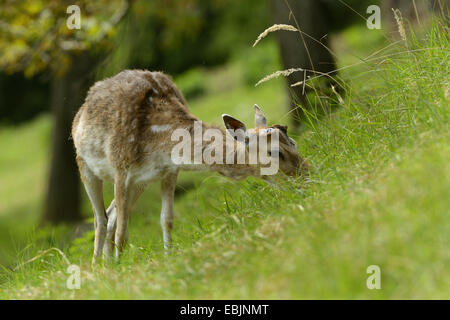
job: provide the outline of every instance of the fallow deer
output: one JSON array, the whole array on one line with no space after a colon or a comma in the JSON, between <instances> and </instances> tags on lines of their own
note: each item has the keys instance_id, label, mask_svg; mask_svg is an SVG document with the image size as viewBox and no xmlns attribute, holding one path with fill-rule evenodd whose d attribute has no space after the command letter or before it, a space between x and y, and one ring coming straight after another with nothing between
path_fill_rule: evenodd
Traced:
<instances>
[{"instance_id":1,"label":"fallow deer","mask_svg":"<svg viewBox=\"0 0 450 320\"><path fill-rule=\"evenodd\" d=\"M93 262L97 261L102 256L108 261L115 246L115 256L119 260L127 234L128 222L131 208L150 182L161 181L161 222L165 251L171 246L171 233L174 218L173 207L175 187L179 170L203 170L216 171L226 176L240 179L249 176L261 176L260 163L252 164L228 164L225 160L221 163L176 163L171 156L171 151L178 141L172 141L171 136L176 129L182 128L191 133L198 118L191 114L182 94L168 76L160 72L153 72L141 70L125 70L110 78L97 82L91 87L83 104L74 118L72 130L72 135L76 150L76 158L83 183L94 210L95 222L95 234ZM287 134L287 127L278 125L268 127L265 116L255 104L255 128L247 130L242 122L228 115L222 116L227 129L239 129L245 132L246 140L250 137L263 133L269 136L276 132L279 137L279 168L288 176L302 175L308 171L306 162L299 156L296 143ZM244 145L245 152L248 153L248 146L244 142L230 138L230 133L218 127L225 143L223 158L231 155L234 159L238 149ZM114 199L108 209L105 211L103 196L103 181L110 181L114 183ZM203 152L214 146L214 141L208 141L199 150L193 146L195 158L197 152ZM200 122L203 129L215 128Z\"/></svg>"}]
</instances>

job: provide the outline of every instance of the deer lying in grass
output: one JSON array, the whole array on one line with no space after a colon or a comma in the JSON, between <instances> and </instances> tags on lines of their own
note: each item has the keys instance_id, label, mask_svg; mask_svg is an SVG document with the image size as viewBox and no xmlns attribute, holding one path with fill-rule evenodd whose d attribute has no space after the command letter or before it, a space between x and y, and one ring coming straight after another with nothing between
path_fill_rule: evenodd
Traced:
<instances>
[{"instance_id":1,"label":"deer lying in grass","mask_svg":"<svg viewBox=\"0 0 450 320\"><path fill-rule=\"evenodd\" d=\"M126 70L113 77L95 83L90 89L84 103L76 115L73 123L72 134L76 150L76 157L81 177L95 213L95 236L93 262L97 261L103 253L104 260L110 260L114 246L116 258L120 258L127 232L130 209L150 182L161 181L161 197L162 201L161 220L165 251L170 247L174 215L173 211L174 191L179 170L204 170L215 171L233 178L243 178L250 175L261 176L262 163L248 164L230 164L226 161L181 163L173 160L172 150L178 142L172 140L172 135L176 129L182 128L192 133L195 129L195 123L201 123L201 129L209 129L214 127L202 123L189 112L185 99L169 77L162 73L137 70ZM307 172L307 165L298 154L297 146L293 140L287 136L286 127L278 125L267 127L266 118L255 104L255 129L247 130L242 122L227 115L222 116L227 129L241 129L245 136L245 141L230 138L230 133L221 129L217 129L225 142L223 158L234 159L240 146L244 148L246 158L248 158L248 141L252 136L264 134L269 138L276 132L279 137L279 167L286 175L295 176ZM105 212L102 187L103 181L112 181L114 185L114 200ZM205 143L199 148L192 141L190 146L194 151L191 158L195 158L198 154L215 147L219 139Z\"/></svg>"}]
</instances>

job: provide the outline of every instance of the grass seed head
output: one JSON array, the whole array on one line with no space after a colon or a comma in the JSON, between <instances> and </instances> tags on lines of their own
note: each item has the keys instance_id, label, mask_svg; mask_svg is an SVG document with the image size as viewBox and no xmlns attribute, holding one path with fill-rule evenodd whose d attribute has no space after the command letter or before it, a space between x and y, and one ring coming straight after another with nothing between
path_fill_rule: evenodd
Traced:
<instances>
[{"instance_id":1,"label":"grass seed head","mask_svg":"<svg viewBox=\"0 0 450 320\"><path fill-rule=\"evenodd\" d=\"M254 48L260 41L261 40L266 37L269 33L281 30L288 31L297 31L299 30L291 25L281 24L276 24L272 26L263 31L258 37L254 44L253 45Z\"/></svg>"}]
</instances>

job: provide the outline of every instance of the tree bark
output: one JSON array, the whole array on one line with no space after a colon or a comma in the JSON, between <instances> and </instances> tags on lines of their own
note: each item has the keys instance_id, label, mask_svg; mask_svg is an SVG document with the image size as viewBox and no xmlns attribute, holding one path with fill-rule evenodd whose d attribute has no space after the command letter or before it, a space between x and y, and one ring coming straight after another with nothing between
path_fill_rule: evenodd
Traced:
<instances>
[{"instance_id":1,"label":"tree bark","mask_svg":"<svg viewBox=\"0 0 450 320\"><path fill-rule=\"evenodd\" d=\"M322 2L315 0L287 0L292 10L292 15L285 1L286 0L271 0L273 18L273 22L277 24L290 24L297 28L296 20L301 30L310 36L303 35L304 43L299 33L293 32L281 31L277 32L277 38L280 46L282 61L285 69L294 68L301 68L326 73L336 70L335 60L332 55L325 47L329 47L329 43L327 34L330 32ZM305 73L301 72L296 72L289 76L287 80L289 87L291 106L292 113L294 117L294 124L298 124L304 116L303 112L297 106L300 104L307 109L306 94L308 90L304 91L302 86L292 88L291 85L304 80ZM312 76L317 75L312 72L307 72L305 76ZM318 41L311 40L311 37Z\"/></svg>"},{"instance_id":2,"label":"tree bark","mask_svg":"<svg viewBox=\"0 0 450 320\"><path fill-rule=\"evenodd\" d=\"M92 58L85 54L80 54L73 57L72 64L69 71L59 77L55 75L52 80L51 87L51 108L53 112L54 120L54 125L52 139L52 145L50 170L44 217L44 222L49 223L56 224L64 222L74 222L79 221L83 218L80 212L80 180L76 163L73 142L71 138L71 127L73 118L76 112L83 102L92 77L90 77L92 71L95 64Z\"/></svg>"},{"instance_id":3,"label":"tree bark","mask_svg":"<svg viewBox=\"0 0 450 320\"><path fill-rule=\"evenodd\" d=\"M384 18L384 21L387 25L388 32L399 38L398 32L398 28L392 9L399 9L406 23L420 24L420 22L429 18L432 13L439 15L448 10L448 0L416 0L415 4L410 0L382 0L382 14Z\"/></svg>"}]
</instances>

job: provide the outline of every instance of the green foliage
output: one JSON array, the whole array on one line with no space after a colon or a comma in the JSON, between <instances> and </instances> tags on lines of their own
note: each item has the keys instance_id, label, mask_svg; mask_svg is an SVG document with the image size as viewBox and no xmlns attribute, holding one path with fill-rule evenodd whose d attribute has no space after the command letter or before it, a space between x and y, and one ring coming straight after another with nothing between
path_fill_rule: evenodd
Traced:
<instances>
[{"instance_id":1,"label":"green foliage","mask_svg":"<svg viewBox=\"0 0 450 320\"><path fill-rule=\"evenodd\" d=\"M57 0L46 1L38 0L23 0L17 1L7 0L0 3L0 69L5 70L9 73L23 70L26 76L32 76L48 68L59 74L64 73L71 64L71 54L77 54L81 51L97 49L107 49L110 44L110 38L114 31L116 17L114 15L122 3L124 9L127 3L119 0L111 1L77 1L81 14L82 21L80 30L67 28L66 22L69 16L66 11L68 6L67 1Z\"/></svg>"},{"instance_id":2,"label":"green foliage","mask_svg":"<svg viewBox=\"0 0 450 320\"><path fill-rule=\"evenodd\" d=\"M48 87L49 71L62 74L71 66L73 56L85 51L97 56L106 56L106 60L96 71L98 80L127 68L139 68L164 71L174 75L190 69L221 64L243 48L249 48L254 35L261 31L269 22L269 12L266 1L252 0L247 1L231 0L171 0L133 1L130 12L120 25L115 24L125 8L126 1L76 1L81 10L81 30L69 30L66 26L68 2L60 0L45 1L37 0L27 0L13 1L9 0L0 3L0 118L7 122L16 122L25 121L37 114L48 109L49 102ZM192 85L185 81L188 97L196 97L204 91L198 71L192 78ZM26 77L10 74L23 71ZM28 93L22 96L17 90L19 89Z\"/></svg>"},{"instance_id":3,"label":"green foliage","mask_svg":"<svg viewBox=\"0 0 450 320\"><path fill-rule=\"evenodd\" d=\"M29 120L33 118L40 113L49 110L49 104L45 102L49 101L49 83L41 76L35 76L31 78L26 78L23 74L19 73L10 75L0 72L0 125L4 123L17 123Z\"/></svg>"},{"instance_id":4,"label":"green foliage","mask_svg":"<svg viewBox=\"0 0 450 320\"><path fill-rule=\"evenodd\" d=\"M196 98L206 93L207 88L206 77L206 73L204 69L196 68L188 71L182 74L181 76L177 77L177 85L183 93L185 97L188 101L194 98Z\"/></svg>"},{"instance_id":5,"label":"green foliage","mask_svg":"<svg viewBox=\"0 0 450 320\"><path fill-rule=\"evenodd\" d=\"M262 31L269 22L269 11L266 1L252 0L245 1L235 0L176 0L137 1L133 7L132 13L121 27L116 38L116 50L110 57L106 64L100 71L99 78L114 74L124 68L134 68L157 69L175 75L197 66L207 67L217 65L226 61L232 54L237 52L244 47L250 47L254 35Z\"/></svg>"},{"instance_id":6,"label":"green foliage","mask_svg":"<svg viewBox=\"0 0 450 320\"><path fill-rule=\"evenodd\" d=\"M240 66L243 73L245 84L254 86L256 83L267 75L270 74L278 69L281 62L278 58L278 46L275 41L271 42L267 41L262 44L251 49L240 52L237 58L241 62Z\"/></svg>"}]
</instances>

